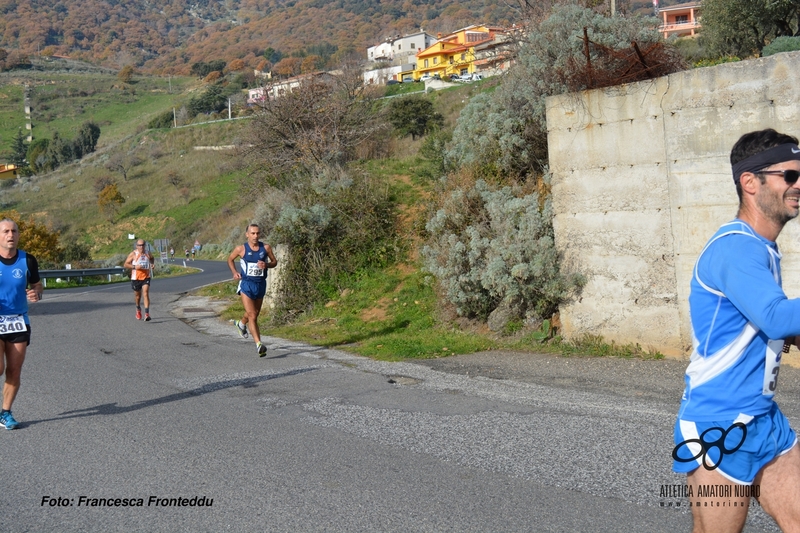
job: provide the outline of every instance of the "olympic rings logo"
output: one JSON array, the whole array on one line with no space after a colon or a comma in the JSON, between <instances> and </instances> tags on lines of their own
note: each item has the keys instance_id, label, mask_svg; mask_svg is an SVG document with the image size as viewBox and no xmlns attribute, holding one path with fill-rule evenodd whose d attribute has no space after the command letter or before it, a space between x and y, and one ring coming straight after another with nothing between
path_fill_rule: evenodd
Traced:
<instances>
[{"instance_id":1,"label":"olympic rings logo","mask_svg":"<svg viewBox=\"0 0 800 533\"><path fill-rule=\"evenodd\" d=\"M675 461L685 463L695 461L702 456L702 464L706 470L714 470L719 467L725 455L734 453L744 444L747 434L747 429L745 424L738 421L725 430L720 427L713 427L706 430L700 435L698 439L688 439L677 445L672 452L672 456ZM742 434L739 443L734 447L729 449L725 445L726 439L730 432L736 428L740 428ZM680 449L684 446L688 448L690 444L696 444L700 445L700 451L693 456L688 458L680 457L678 453ZM721 453L719 459L716 463L708 464L708 452L715 448ZM711 441L706 440L706 435L713 431L717 431L722 434L717 440Z\"/></svg>"}]
</instances>

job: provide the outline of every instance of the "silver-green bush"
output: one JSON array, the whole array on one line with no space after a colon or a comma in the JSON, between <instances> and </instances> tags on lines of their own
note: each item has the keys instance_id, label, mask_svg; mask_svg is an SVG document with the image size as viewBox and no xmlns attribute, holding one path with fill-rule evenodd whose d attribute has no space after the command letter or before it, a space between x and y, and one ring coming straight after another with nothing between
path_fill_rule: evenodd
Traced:
<instances>
[{"instance_id":1,"label":"silver-green bush","mask_svg":"<svg viewBox=\"0 0 800 533\"><path fill-rule=\"evenodd\" d=\"M494 190L482 180L478 180L473 187L453 189L446 197L442 206L428 222L427 227L431 240L422 250L425 268L437 277L447 300L454 304L459 315L471 318L486 319L492 311L502 304L518 318L547 318L555 312L559 303L572 291L582 286L583 280L579 275L565 275L560 272L558 256L554 243L550 202L546 200L541 206L538 192L518 196L510 186Z\"/></svg>"}]
</instances>

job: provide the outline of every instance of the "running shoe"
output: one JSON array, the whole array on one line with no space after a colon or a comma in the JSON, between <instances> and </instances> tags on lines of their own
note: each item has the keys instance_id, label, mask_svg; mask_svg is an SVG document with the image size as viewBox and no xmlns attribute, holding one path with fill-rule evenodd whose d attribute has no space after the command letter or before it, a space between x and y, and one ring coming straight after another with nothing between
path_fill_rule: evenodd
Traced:
<instances>
[{"instance_id":1,"label":"running shoe","mask_svg":"<svg viewBox=\"0 0 800 533\"><path fill-rule=\"evenodd\" d=\"M14 418L10 410L0 412L0 426L4 427L8 430L12 430L18 428L19 424Z\"/></svg>"},{"instance_id":2,"label":"running shoe","mask_svg":"<svg viewBox=\"0 0 800 533\"><path fill-rule=\"evenodd\" d=\"M245 325L243 325L240 321L236 320L234 320L234 324L238 330L239 336L243 338L247 338L248 337L248 333Z\"/></svg>"},{"instance_id":3,"label":"running shoe","mask_svg":"<svg viewBox=\"0 0 800 533\"><path fill-rule=\"evenodd\" d=\"M142 314L140 309L137 309L136 312L136 318L137 320L141 320L142 318Z\"/></svg>"},{"instance_id":4,"label":"running shoe","mask_svg":"<svg viewBox=\"0 0 800 533\"><path fill-rule=\"evenodd\" d=\"M151 319L150 315L151 314L147 313L145 315L145 321L150 321Z\"/></svg>"},{"instance_id":5,"label":"running shoe","mask_svg":"<svg viewBox=\"0 0 800 533\"><path fill-rule=\"evenodd\" d=\"M264 357L267 353L267 349L265 345L260 342L258 343L257 344L257 349L259 357Z\"/></svg>"}]
</instances>

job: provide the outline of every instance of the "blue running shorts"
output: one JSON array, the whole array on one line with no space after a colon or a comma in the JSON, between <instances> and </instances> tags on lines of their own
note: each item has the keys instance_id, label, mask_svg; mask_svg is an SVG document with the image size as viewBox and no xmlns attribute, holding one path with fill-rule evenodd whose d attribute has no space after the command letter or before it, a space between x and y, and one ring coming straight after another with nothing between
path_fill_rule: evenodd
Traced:
<instances>
[{"instance_id":1,"label":"blue running shorts","mask_svg":"<svg viewBox=\"0 0 800 533\"><path fill-rule=\"evenodd\" d=\"M767 463L789 451L797 442L796 434L777 405L773 404L770 412L754 417L743 415L734 420L714 422L695 422L678 419L674 427L673 471L679 473L689 473L702 466L710 470L715 470L728 480L743 485L751 484L758 473Z\"/></svg>"},{"instance_id":2,"label":"blue running shorts","mask_svg":"<svg viewBox=\"0 0 800 533\"><path fill-rule=\"evenodd\" d=\"M262 282L255 282L242 279L239 283L237 290L237 294L244 294L253 300L263 299L266 291L266 279Z\"/></svg>"}]
</instances>

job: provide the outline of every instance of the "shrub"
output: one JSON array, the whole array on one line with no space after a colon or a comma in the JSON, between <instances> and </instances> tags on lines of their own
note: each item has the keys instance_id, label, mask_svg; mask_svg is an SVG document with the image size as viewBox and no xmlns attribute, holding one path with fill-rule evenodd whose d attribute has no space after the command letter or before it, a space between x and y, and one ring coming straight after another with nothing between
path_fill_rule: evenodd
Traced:
<instances>
[{"instance_id":1,"label":"shrub","mask_svg":"<svg viewBox=\"0 0 800 533\"><path fill-rule=\"evenodd\" d=\"M493 173L511 178L524 177L531 173L541 173L547 164L547 129L545 113L545 97L553 95L653 78L685 68L684 61L674 48L664 42L657 30L658 20L653 18L606 17L591 10L574 5L562 5L554 8L551 15L531 31L519 51L517 62L494 93L473 98L463 110L453 134L453 145L447 156L457 166L480 164L484 175ZM647 50L648 69L642 66L632 45L635 41L640 50ZM590 62L584 55L589 50Z\"/></svg>"},{"instance_id":2,"label":"shrub","mask_svg":"<svg viewBox=\"0 0 800 533\"><path fill-rule=\"evenodd\" d=\"M331 297L339 290L346 279L365 269L383 267L394 258L397 248L394 238L394 203L387 187L364 174L350 174L343 172L331 172L318 178L313 182L295 189L291 201L282 207L268 238L269 242L287 244L289 249L287 262L282 267L283 276L273 319L277 322L286 321L307 310L314 304Z\"/></svg>"},{"instance_id":3,"label":"shrub","mask_svg":"<svg viewBox=\"0 0 800 533\"><path fill-rule=\"evenodd\" d=\"M539 193L515 194L510 186L493 190L481 179L471 187L457 186L447 194L441 207L426 226L431 239L422 252L425 268L437 277L445 299L454 305L458 314L470 318L486 319L501 303L518 318L547 318L555 312L560 302L584 283L581 277L562 274L559 268L559 258L554 242L550 201L541 202Z\"/></svg>"},{"instance_id":4,"label":"shrub","mask_svg":"<svg viewBox=\"0 0 800 533\"><path fill-rule=\"evenodd\" d=\"M174 123L174 115L172 110L168 110L158 115L154 118L150 120L148 124L148 128L152 129L165 128L171 128Z\"/></svg>"},{"instance_id":5,"label":"shrub","mask_svg":"<svg viewBox=\"0 0 800 533\"><path fill-rule=\"evenodd\" d=\"M795 51L800 50L800 37L794 36L780 36L762 49L762 57L764 57L782 52Z\"/></svg>"}]
</instances>

